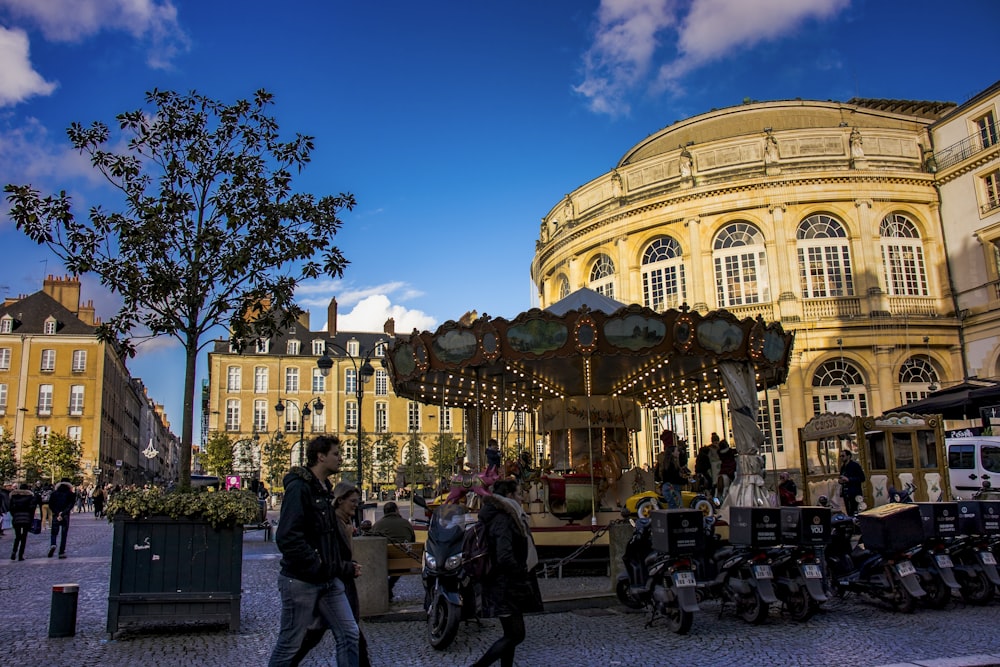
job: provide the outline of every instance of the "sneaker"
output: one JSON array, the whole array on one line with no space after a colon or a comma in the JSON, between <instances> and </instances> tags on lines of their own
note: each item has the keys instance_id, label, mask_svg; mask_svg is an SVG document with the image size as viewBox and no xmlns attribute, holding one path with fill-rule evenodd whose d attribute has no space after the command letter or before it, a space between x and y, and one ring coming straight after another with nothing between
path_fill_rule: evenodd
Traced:
<instances>
[{"instance_id":1,"label":"sneaker","mask_svg":"<svg viewBox=\"0 0 1000 667\"><path fill-rule=\"evenodd\" d=\"M67 558L67 555L64 553L60 553L58 556L59 559L63 559Z\"/></svg>"},{"instance_id":2,"label":"sneaker","mask_svg":"<svg viewBox=\"0 0 1000 667\"><path fill-rule=\"evenodd\" d=\"M56 548L54 545L49 548L47 555L48 558L52 558L55 553Z\"/></svg>"}]
</instances>

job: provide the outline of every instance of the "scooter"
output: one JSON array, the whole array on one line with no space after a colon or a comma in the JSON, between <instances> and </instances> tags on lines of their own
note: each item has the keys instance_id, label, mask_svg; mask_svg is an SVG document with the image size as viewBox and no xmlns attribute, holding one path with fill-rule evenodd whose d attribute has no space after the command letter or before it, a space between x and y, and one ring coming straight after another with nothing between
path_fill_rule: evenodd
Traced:
<instances>
[{"instance_id":1,"label":"scooter","mask_svg":"<svg viewBox=\"0 0 1000 667\"><path fill-rule=\"evenodd\" d=\"M688 557L675 557L656 551L652 548L649 507L632 520L627 507L622 509L622 516L633 521L634 531L627 544L622 558L625 572L619 575L616 590L617 598L629 608L640 609L648 606L653 609L646 627L651 627L658 615L666 618L669 629L679 635L687 634L692 626L694 612L700 611L696 593L695 561Z\"/></svg>"},{"instance_id":2,"label":"scooter","mask_svg":"<svg viewBox=\"0 0 1000 667\"><path fill-rule=\"evenodd\" d=\"M730 601L735 605L736 613L748 623L757 624L763 623L768 616L771 604L779 603L773 585L773 574L770 557L766 549L724 544L715 533L715 517L705 517L709 545L698 569L699 576L698 589L703 598L715 598L725 603Z\"/></svg>"},{"instance_id":3,"label":"scooter","mask_svg":"<svg viewBox=\"0 0 1000 667\"><path fill-rule=\"evenodd\" d=\"M852 546L852 537L856 531L856 519L841 513L832 515L831 524L831 543L826 547L825 554L830 588L835 595L842 595L848 592L861 593L886 602L899 611L910 613L915 611L917 600L927 594L920 585L920 579L911 558L921 549L919 545L898 553L882 553L859 546Z\"/></svg>"},{"instance_id":4,"label":"scooter","mask_svg":"<svg viewBox=\"0 0 1000 667\"><path fill-rule=\"evenodd\" d=\"M991 540L988 536L968 535L956 539L952 554L954 565L954 573L960 587L959 592L963 599L970 604L981 605L987 604L994 598L997 586L1000 586L1000 576L997 569L996 560L991 548Z\"/></svg>"},{"instance_id":5,"label":"scooter","mask_svg":"<svg viewBox=\"0 0 1000 667\"><path fill-rule=\"evenodd\" d=\"M805 621L812 617L822 603L828 600L824 585L824 577L820 559L813 547L799 546L780 546L769 550L774 578L774 587L777 598L782 602L792 618L797 621Z\"/></svg>"},{"instance_id":6,"label":"scooter","mask_svg":"<svg viewBox=\"0 0 1000 667\"><path fill-rule=\"evenodd\" d=\"M961 590L956 578L952 554L961 548L961 543L950 539L935 537L926 540L912 558L913 563L920 578L920 585L927 594L921 600L928 608L943 609L952 598L952 592Z\"/></svg>"},{"instance_id":7,"label":"scooter","mask_svg":"<svg viewBox=\"0 0 1000 667\"><path fill-rule=\"evenodd\" d=\"M474 584L463 572L463 547L467 523L467 513L463 504L443 504L434 509L430 519L424 553L422 576L425 591L424 608L428 615L429 644L435 649L442 650L448 647L456 637L461 620L479 619L479 603ZM420 495L414 495L414 502L426 510L428 505Z\"/></svg>"}]
</instances>

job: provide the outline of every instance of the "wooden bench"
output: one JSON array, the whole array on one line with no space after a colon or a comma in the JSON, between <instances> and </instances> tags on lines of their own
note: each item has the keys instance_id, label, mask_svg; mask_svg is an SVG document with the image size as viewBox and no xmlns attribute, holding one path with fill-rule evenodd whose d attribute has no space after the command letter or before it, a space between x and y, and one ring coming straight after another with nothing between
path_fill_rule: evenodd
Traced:
<instances>
[{"instance_id":1,"label":"wooden bench","mask_svg":"<svg viewBox=\"0 0 1000 667\"><path fill-rule=\"evenodd\" d=\"M399 576L417 574L421 574L423 561L424 543L413 542L400 544L392 543L387 544L387 568L389 576Z\"/></svg>"}]
</instances>

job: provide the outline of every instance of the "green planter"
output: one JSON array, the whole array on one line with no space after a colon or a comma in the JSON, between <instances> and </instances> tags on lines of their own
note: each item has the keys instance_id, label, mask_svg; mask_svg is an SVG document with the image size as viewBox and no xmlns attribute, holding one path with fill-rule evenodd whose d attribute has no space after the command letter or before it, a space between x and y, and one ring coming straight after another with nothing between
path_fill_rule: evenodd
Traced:
<instances>
[{"instance_id":1,"label":"green planter","mask_svg":"<svg viewBox=\"0 0 1000 667\"><path fill-rule=\"evenodd\" d=\"M239 524L225 525L214 528L206 521L195 518L173 518L157 516L134 519L124 515L114 517L113 546L107 629L112 636L125 623L203 622L228 624L230 631L238 632L240 625L243 526Z\"/></svg>"}]
</instances>

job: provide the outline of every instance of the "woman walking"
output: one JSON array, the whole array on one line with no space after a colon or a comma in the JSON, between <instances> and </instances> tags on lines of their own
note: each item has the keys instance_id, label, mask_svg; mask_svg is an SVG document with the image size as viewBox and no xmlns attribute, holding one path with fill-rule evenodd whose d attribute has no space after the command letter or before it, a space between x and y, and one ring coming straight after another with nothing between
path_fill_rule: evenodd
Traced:
<instances>
[{"instance_id":1,"label":"woman walking","mask_svg":"<svg viewBox=\"0 0 1000 667\"><path fill-rule=\"evenodd\" d=\"M32 492L27 483L21 483L19 488L10 491L10 508L15 539L11 554L11 560L23 561L27 536L30 527L35 517L35 511L39 501L38 497Z\"/></svg>"}]
</instances>

